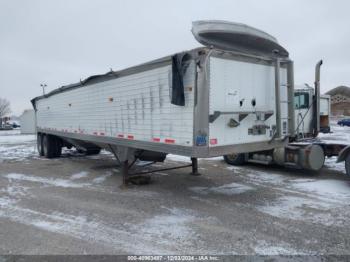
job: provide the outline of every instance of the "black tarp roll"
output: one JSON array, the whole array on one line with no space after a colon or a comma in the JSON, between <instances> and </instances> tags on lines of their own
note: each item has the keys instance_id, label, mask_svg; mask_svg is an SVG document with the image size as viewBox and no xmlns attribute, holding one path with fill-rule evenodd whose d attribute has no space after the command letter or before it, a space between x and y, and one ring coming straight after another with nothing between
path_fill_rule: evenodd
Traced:
<instances>
[{"instance_id":1,"label":"black tarp roll","mask_svg":"<svg viewBox=\"0 0 350 262\"><path fill-rule=\"evenodd\" d=\"M186 53L181 53L173 56L172 57L172 90L171 103L175 105L182 106L186 105L185 104L184 87L183 81L183 77L186 71L187 67L183 65L184 60L188 58L188 54Z\"/></svg>"}]
</instances>

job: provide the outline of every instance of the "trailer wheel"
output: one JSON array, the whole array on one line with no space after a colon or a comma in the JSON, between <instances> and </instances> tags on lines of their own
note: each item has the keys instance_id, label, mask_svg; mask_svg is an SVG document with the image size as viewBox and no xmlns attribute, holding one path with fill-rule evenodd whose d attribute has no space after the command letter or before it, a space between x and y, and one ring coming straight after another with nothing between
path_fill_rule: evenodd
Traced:
<instances>
[{"instance_id":1,"label":"trailer wheel","mask_svg":"<svg viewBox=\"0 0 350 262\"><path fill-rule=\"evenodd\" d=\"M43 145L43 135L39 133L37 135L37 148L39 156L44 156Z\"/></svg>"},{"instance_id":2,"label":"trailer wheel","mask_svg":"<svg viewBox=\"0 0 350 262\"><path fill-rule=\"evenodd\" d=\"M225 162L231 165L235 165L237 166L245 164L246 160L245 162L245 154L243 153L239 154L235 154L225 155L224 158Z\"/></svg>"},{"instance_id":3,"label":"trailer wheel","mask_svg":"<svg viewBox=\"0 0 350 262\"><path fill-rule=\"evenodd\" d=\"M350 175L350 153L349 153L346 158L345 160L345 164L346 174L349 175Z\"/></svg>"},{"instance_id":4,"label":"trailer wheel","mask_svg":"<svg viewBox=\"0 0 350 262\"><path fill-rule=\"evenodd\" d=\"M43 151L46 158L53 158L57 156L57 146L55 137L51 135L44 135L42 141L43 139Z\"/></svg>"},{"instance_id":5,"label":"trailer wheel","mask_svg":"<svg viewBox=\"0 0 350 262\"><path fill-rule=\"evenodd\" d=\"M55 157L60 157L62 153L62 140L60 138L56 137L52 137L55 141Z\"/></svg>"}]
</instances>

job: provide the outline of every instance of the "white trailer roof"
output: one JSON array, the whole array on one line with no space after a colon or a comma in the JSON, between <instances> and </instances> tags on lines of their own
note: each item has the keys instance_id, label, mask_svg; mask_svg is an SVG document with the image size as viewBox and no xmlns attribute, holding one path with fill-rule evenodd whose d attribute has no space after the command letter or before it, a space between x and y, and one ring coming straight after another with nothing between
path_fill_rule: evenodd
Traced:
<instances>
[{"instance_id":1,"label":"white trailer roof","mask_svg":"<svg viewBox=\"0 0 350 262\"><path fill-rule=\"evenodd\" d=\"M193 22L192 32L197 41L206 46L224 50L245 52L246 53L256 53L270 56L273 55L284 57L288 57L288 51L279 44L276 38L260 30L243 24L225 21L213 20L207 20L205 21L197 21Z\"/></svg>"}]
</instances>

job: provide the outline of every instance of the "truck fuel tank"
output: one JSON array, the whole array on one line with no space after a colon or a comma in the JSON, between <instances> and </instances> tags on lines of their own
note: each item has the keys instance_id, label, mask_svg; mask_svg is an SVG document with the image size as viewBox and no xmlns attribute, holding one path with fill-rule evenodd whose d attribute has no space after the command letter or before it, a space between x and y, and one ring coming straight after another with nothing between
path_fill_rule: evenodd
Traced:
<instances>
[{"instance_id":1,"label":"truck fuel tank","mask_svg":"<svg viewBox=\"0 0 350 262\"><path fill-rule=\"evenodd\" d=\"M278 148L274 150L273 155L274 162L280 165L289 166L310 170L316 171L322 168L323 164L324 164L325 158L324 152L321 146L312 144L301 144L295 143L295 144L288 146L284 148Z\"/></svg>"}]
</instances>

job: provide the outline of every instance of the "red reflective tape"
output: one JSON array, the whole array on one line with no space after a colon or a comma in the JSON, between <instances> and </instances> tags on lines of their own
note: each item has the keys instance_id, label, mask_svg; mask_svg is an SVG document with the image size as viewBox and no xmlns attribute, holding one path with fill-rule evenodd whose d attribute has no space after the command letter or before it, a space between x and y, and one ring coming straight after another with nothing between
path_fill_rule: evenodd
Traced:
<instances>
[{"instance_id":1,"label":"red reflective tape","mask_svg":"<svg viewBox=\"0 0 350 262\"><path fill-rule=\"evenodd\" d=\"M210 139L210 144L212 145L216 145L218 142L216 138L212 138L214 139Z\"/></svg>"},{"instance_id":2,"label":"red reflective tape","mask_svg":"<svg viewBox=\"0 0 350 262\"><path fill-rule=\"evenodd\" d=\"M175 143L175 140L173 139L165 139L165 143L170 143L171 144Z\"/></svg>"},{"instance_id":3,"label":"red reflective tape","mask_svg":"<svg viewBox=\"0 0 350 262\"><path fill-rule=\"evenodd\" d=\"M93 132L94 135L98 135L98 133L97 132Z\"/></svg>"},{"instance_id":4,"label":"red reflective tape","mask_svg":"<svg viewBox=\"0 0 350 262\"><path fill-rule=\"evenodd\" d=\"M118 138L124 138L124 135L120 134L119 133Z\"/></svg>"},{"instance_id":5,"label":"red reflective tape","mask_svg":"<svg viewBox=\"0 0 350 262\"><path fill-rule=\"evenodd\" d=\"M160 142L160 138L153 138L152 140L155 142Z\"/></svg>"},{"instance_id":6,"label":"red reflective tape","mask_svg":"<svg viewBox=\"0 0 350 262\"><path fill-rule=\"evenodd\" d=\"M100 135L103 136L106 134L104 132L100 132Z\"/></svg>"},{"instance_id":7,"label":"red reflective tape","mask_svg":"<svg viewBox=\"0 0 350 262\"><path fill-rule=\"evenodd\" d=\"M130 139L134 139L134 136L132 135L128 135L127 138Z\"/></svg>"}]
</instances>

